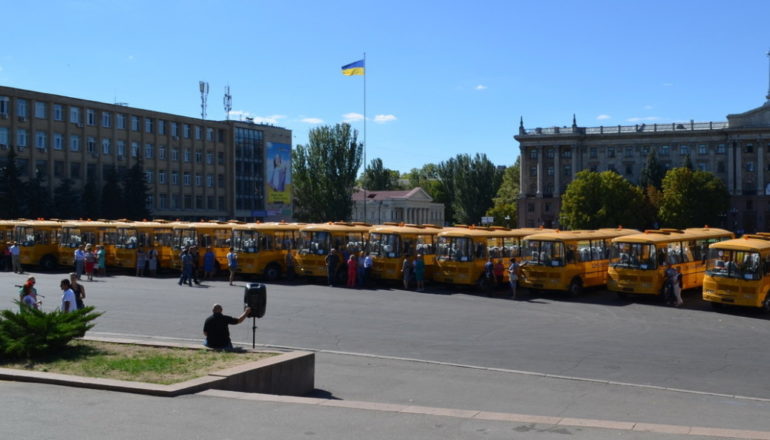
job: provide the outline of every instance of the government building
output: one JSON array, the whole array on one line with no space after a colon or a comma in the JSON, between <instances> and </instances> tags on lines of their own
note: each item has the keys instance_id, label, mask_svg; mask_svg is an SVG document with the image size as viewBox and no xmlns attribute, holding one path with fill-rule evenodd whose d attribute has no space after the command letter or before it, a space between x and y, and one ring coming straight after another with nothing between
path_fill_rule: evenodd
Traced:
<instances>
[{"instance_id":1,"label":"government building","mask_svg":"<svg viewBox=\"0 0 770 440\"><path fill-rule=\"evenodd\" d=\"M112 169L122 172L141 160L149 190L148 207L155 218L191 220L210 219L231 219L271 221L292 219L291 151L292 135L290 130L270 125L239 121L212 121L129 107L125 105L105 103L0 86L0 159L4 160L10 148L15 150L22 180L27 180L38 173L45 177L45 184L51 193L66 178L72 179L75 189L82 189L88 179L94 179L100 190L104 185L104 179Z\"/></svg>"},{"instance_id":2,"label":"government building","mask_svg":"<svg viewBox=\"0 0 770 440\"><path fill-rule=\"evenodd\" d=\"M578 126L574 116L571 125L528 129L520 122L518 135L513 137L520 143L520 190L518 208L518 227L559 227L560 198L577 173L583 170L600 171L614 170L635 184L639 184L641 171L645 164L650 151L655 151L658 159L667 169L683 166L689 156L694 169L713 173L725 182L730 195L730 208L724 216L722 225L712 225L745 232L770 231L770 94L765 105L742 113L726 115L727 122L693 122L585 127Z\"/></svg>"}]
</instances>

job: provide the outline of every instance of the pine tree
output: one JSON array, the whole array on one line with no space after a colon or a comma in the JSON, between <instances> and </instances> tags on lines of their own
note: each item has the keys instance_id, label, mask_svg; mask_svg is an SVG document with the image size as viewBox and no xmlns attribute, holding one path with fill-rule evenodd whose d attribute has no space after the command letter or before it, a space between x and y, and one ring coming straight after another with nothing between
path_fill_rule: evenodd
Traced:
<instances>
[{"instance_id":1,"label":"pine tree","mask_svg":"<svg viewBox=\"0 0 770 440\"><path fill-rule=\"evenodd\" d=\"M83 215L88 218L93 219L99 218L101 213L101 205L96 181L92 173L90 173L87 178L83 191L81 204L83 209Z\"/></svg>"},{"instance_id":2,"label":"pine tree","mask_svg":"<svg viewBox=\"0 0 770 440\"><path fill-rule=\"evenodd\" d=\"M666 173L666 171L662 164L658 160L655 151L651 150L647 158L645 165L641 171L640 185L643 189L651 185L657 188L661 188L661 183Z\"/></svg>"},{"instance_id":3,"label":"pine tree","mask_svg":"<svg viewBox=\"0 0 770 440\"><path fill-rule=\"evenodd\" d=\"M122 177L122 188L123 198L126 210L125 217L132 220L140 220L149 218L151 213L147 207L147 202L149 190L145 178L142 162L140 158Z\"/></svg>"},{"instance_id":4,"label":"pine tree","mask_svg":"<svg viewBox=\"0 0 770 440\"><path fill-rule=\"evenodd\" d=\"M116 168L110 168L104 177L105 182L101 192L100 212L103 217L112 219L125 218L126 216L125 204L123 202L123 193L119 183L118 174Z\"/></svg>"},{"instance_id":5,"label":"pine tree","mask_svg":"<svg viewBox=\"0 0 770 440\"><path fill-rule=\"evenodd\" d=\"M20 178L20 174L16 162L16 154L14 149L10 148L6 157L5 163L0 172L0 203L3 207L1 215L5 218L19 218L22 214L22 207L20 202L23 198L18 196L21 194L23 186Z\"/></svg>"},{"instance_id":6,"label":"pine tree","mask_svg":"<svg viewBox=\"0 0 770 440\"><path fill-rule=\"evenodd\" d=\"M80 197L73 187L73 180L66 177L54 191L54 207L57 214L60 218L70 219L74 219L82 217L80 203Z\"/></svg>"},{"instance_id":7,"label":"pine tree","mask_svg":"<svg viewBox=\"0 0 770 440\"><path fill-rule=\"evenodd\" d=\"M50 195L48 185L45 184L47 178L43 170L35 170L35 177L31 179L24 184L24 194L25 206L23 216L32 218L50 217L53 204Z\"/></svg>"}]
</instances>

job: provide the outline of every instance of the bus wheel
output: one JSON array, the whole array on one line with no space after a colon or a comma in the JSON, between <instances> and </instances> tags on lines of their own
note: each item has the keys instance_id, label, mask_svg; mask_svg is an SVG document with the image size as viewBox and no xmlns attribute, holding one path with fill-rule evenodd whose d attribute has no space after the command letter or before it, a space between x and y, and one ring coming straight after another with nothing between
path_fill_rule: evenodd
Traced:
<instances>
[{"instance_id":1,"label":"bus wheel","mask_svg":"<svg viewBox=\"0 0 770 440\"><path fill-rule=\"evenodd\" d=\"M762 309L766 312L770 312L770 292L768 292L765 297L764 301L762 303Z\"/></svg>"},{"instance_id":2,"label":"bus wheel","mask_svg":"<svg viewBox=\"0 0 770 440\"><path fill-rule=\"evenodd\" d=\"M582 292L583 287L582 286L582 282L579 277L575 277L570 284L568 290L568 295L571 297L575 297L579 296Z\"/></svg>"},{"instance_id":3,"label":"bus wheel","mask_svg":"<svg viewBox=\"0 0 770 440\"><path fill-rule=\"evenodd\" d=\"M51 255L46 255L41 259L40 264L41 268L46 271L52 271L56 269L57 263L55 258Z\"/></svg>"},{"instance_id":4,"label":"bus wheel","mask_svg":"<svg viewBox=\"0 0 770 440\"><path fill-rule=\"evenodd\" d=\"M277 280L280 276L280 268L277 264L273 263L268 265L265 269L264 273L264 277L266 281L273 282Z\"/></svg>"}]
</instances>

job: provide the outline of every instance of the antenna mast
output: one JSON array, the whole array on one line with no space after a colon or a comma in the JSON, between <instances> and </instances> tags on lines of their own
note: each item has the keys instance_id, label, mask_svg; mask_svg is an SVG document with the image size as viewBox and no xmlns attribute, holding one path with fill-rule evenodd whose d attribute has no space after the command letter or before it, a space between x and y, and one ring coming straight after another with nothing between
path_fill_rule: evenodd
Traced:
<instances>
[{"instance_id":1,"label":"antenna mast","mask_svg":"<svg viewBox=\"0 0 770 440\"><path fill-rule=\"evenodd\" d=\"M209 83L204 81L199 81L199 87L201 95L201 118L205 120L206 119L207 97L209 90Z\"/></svg>"},{"instance_id":2,"label":"antenna mast","mask_svg":"<svg viewBox=\"0 0 770 440\"><path fill-rule=\"evenodd\" d=\"M225 88L225 92L223 101L224 105L224 109L226 114L226 120L229 120L229 115L232 109L232 97L230 93L230 88L229 83Z\"/></svg>"}]
</instances>

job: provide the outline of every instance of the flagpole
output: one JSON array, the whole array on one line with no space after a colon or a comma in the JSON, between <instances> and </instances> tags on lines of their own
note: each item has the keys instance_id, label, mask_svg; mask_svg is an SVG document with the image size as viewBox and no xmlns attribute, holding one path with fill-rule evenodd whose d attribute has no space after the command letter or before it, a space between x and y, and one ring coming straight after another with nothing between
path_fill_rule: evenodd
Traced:
<instances>
[{"instance_id":1,"label":"flagpole","mask_svg":"<svg viewBox=\"0 0 770 440\"><path fill-rule=\"evenodd\" d=\"M366 60L366 54L364 51L363 56L364 63L363 94L364 116L364 134L363 151L364 173L364 178L362 179L362 183L364 195L364 223L367 223L367 205L366 178L367 164L366 159L367 135L366 126L367 122L366 99L366 79L367 75Z\"/></svg>"}]
</instances>

